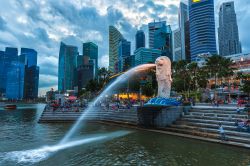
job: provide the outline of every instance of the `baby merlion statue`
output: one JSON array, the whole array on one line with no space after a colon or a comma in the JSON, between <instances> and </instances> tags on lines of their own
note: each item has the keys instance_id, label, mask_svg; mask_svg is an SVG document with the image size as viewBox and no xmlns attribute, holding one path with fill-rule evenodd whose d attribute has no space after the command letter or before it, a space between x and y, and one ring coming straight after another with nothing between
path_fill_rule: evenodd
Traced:
<instances>
[{"instance_id":1,"label":"baby merlion statue","mask_svg":"<svg viewBox=\"0 0 250 166\"><path fill-rule=\"evenodd\" d=\"M165 56L160 56L162 57L158 57L155 62L156 66L156 79L158 83L158 97L167 98L171 97L170 96L171 86L172 81L171 74L171 62L169 58Z\"/></svg>"}]
</instances>

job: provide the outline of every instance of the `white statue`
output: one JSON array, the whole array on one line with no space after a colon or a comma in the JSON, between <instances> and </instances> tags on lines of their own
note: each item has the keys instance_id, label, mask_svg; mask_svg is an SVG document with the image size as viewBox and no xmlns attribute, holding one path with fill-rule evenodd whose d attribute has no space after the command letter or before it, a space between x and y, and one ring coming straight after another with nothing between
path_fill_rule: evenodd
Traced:
<instances>
[{"instance_id":1,"label":"white statue","mask_svg":"<svg viewBox=\"0 0 250 166\"><path fill-rule=\"evenodd\" d=\"M158 57L155 62L156 66L156 79L158 83L158 97L168 98L170 97L171 85L172 81L171 74L171 62L169 58L165 56L160 56L162 57Z\"/></svg>"}]
</instances>

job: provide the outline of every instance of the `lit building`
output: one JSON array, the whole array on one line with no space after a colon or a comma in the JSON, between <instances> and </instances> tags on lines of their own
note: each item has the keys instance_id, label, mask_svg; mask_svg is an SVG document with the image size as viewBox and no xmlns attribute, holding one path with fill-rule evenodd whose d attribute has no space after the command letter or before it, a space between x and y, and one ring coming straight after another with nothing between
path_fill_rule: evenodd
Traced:
<instances>
[{"instance_id":1,"label":"lit building","mask_svg":"<svg viewBox=\"0 0 250 166\"><path fill-rule=\"evenodd\" d=\"M178 61L183 60L182 57L182 49L181 45L182 47L181 40L181 31L179 27L178 29L174 30L172 34L173 34L173 45L172 43L173 47L173 61Z\"/></svg>"},{"instance_id":2,"label":"lit building","mask_svg":"<svg viewBox=\"0 0 250 166\"><path fill-rule=\"evenodd\" d=\"M143 48L138 48L140 49L135 50L134 54L135 58L135 66L143 64L151 63L155 63L156 58L157 58L162 55L162 54L161 50L157 49Z\"/></svg>"},{"instance_id":3,"label":"lit building","mask_svg":"<svg viewBox=\"0 0 250 166\"><path fill-rule=\"evenodd\" d=\"M99 69L98 60L98 47L95 43L91 42L85 42L87 43L83 43L83 56L88 56L89 58L94 60L95 62L95 77L99 76L98 75L98 67Z\"/></svg>"},{"instance_id":4,"label":"lit building","mask_svg":"<svg viewBox=\"0 0 250 166\"><path fill-rule=\"evenodd\" d=\"M113 73L117 73L118 71L118 54L119 50L118 49L118 45L120 40L124 38L123 37L121 33L113 26L109 26L109 70Z\"/></svg>"},{"instance_id":5,"label":"lit building","mask_svg":"<svg viewBox=\"0 0 250 166\"><path fill-rule=\"evenodd\" d=\"M75 81L76 75L76 71L75 73L77 63L78 49L77 47L64 44L62 41L60 45L59 59L58 78L58 90L61 92L65 92L68 90L73 90L76 85L76 79Z\"/></svg>"},{"instance_id":6,"label":"lit building","mask_svg":"<svg viewBox=\"0 0 250 166\"><path fill-rule=\"evenodd\" d=\"M241 45L239 38L238 28L236 15L234 7L234 3L233 1L231 2L227 2L223 3L220 7L219 16L219 26L218 30L219 50L219 54L223 56L241 53L242 52Z\"/></svg>"},{"instance_id":7,"label":"lit building","mask_svg":"<svg viewBox=\"0 0 250 166\"><path fill-rule=\"evenodd\" d=\"M135 37L135 45L136 43L135 49L142 48L140 47L145 47L145 34L143 30L138 30Z\"/></svg>"},{"instance_id":8,"label":"lit building","mask_svg":"<svg viewBox=\"0 0 250 166\"><path fill-rule=\"evenodd\" d=\"M217 54L216 46L215 29L214 7L214 0L189 0L189 11L190 41L191 61L196 61L198 57L199 54Z\"/></svg>"},{"instance_id":9,"label":"lit building","mask_svg":"<svg viewBox=\"0 0 250 166\"><path fill-rule=\"evenodd\" d=\"M118 45L118 51L119 49L118 58L118 71L120 72L124 71L125 63L124 59L127 57L129 57L131 54L131 42L130 42L125 39L121 39Z\"/></svg>"}]
</instances>

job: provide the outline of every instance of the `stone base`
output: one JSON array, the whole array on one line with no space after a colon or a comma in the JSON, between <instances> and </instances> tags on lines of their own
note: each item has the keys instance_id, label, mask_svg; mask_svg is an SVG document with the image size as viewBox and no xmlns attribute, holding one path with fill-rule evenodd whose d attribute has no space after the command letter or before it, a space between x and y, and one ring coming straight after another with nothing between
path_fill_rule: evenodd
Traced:
<instances>
[{"instance_id":1,"label":"stone base","mask_svg":"<svg viewBox=\"0 0 250 166\"><path fill-rule=\"evenodd\" d=\"M142 127L149 128L162 128L172 124L174 122L179 118L180 118L183 110L183 107L181 106L154 106L150 105L152 106L146 106L138 107L137 109L138 125Z\"/></svg>"}]
</instances>

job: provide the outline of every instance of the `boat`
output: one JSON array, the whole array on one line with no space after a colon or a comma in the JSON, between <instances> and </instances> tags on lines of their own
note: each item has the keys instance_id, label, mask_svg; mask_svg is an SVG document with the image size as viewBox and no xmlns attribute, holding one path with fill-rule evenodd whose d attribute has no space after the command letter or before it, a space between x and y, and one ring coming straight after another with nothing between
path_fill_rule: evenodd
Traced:
<instances>
[{"instance_id":1,"label":"boat","mask_svg":"<svg viewBox=\"0 0 250 166\"><path fill-rule=\"evenodd\" d=\"M17 108L18 107L14 104L8 104L6 105L5 105L4 109L13 110Z\"/></svg>"}]
</instances>

